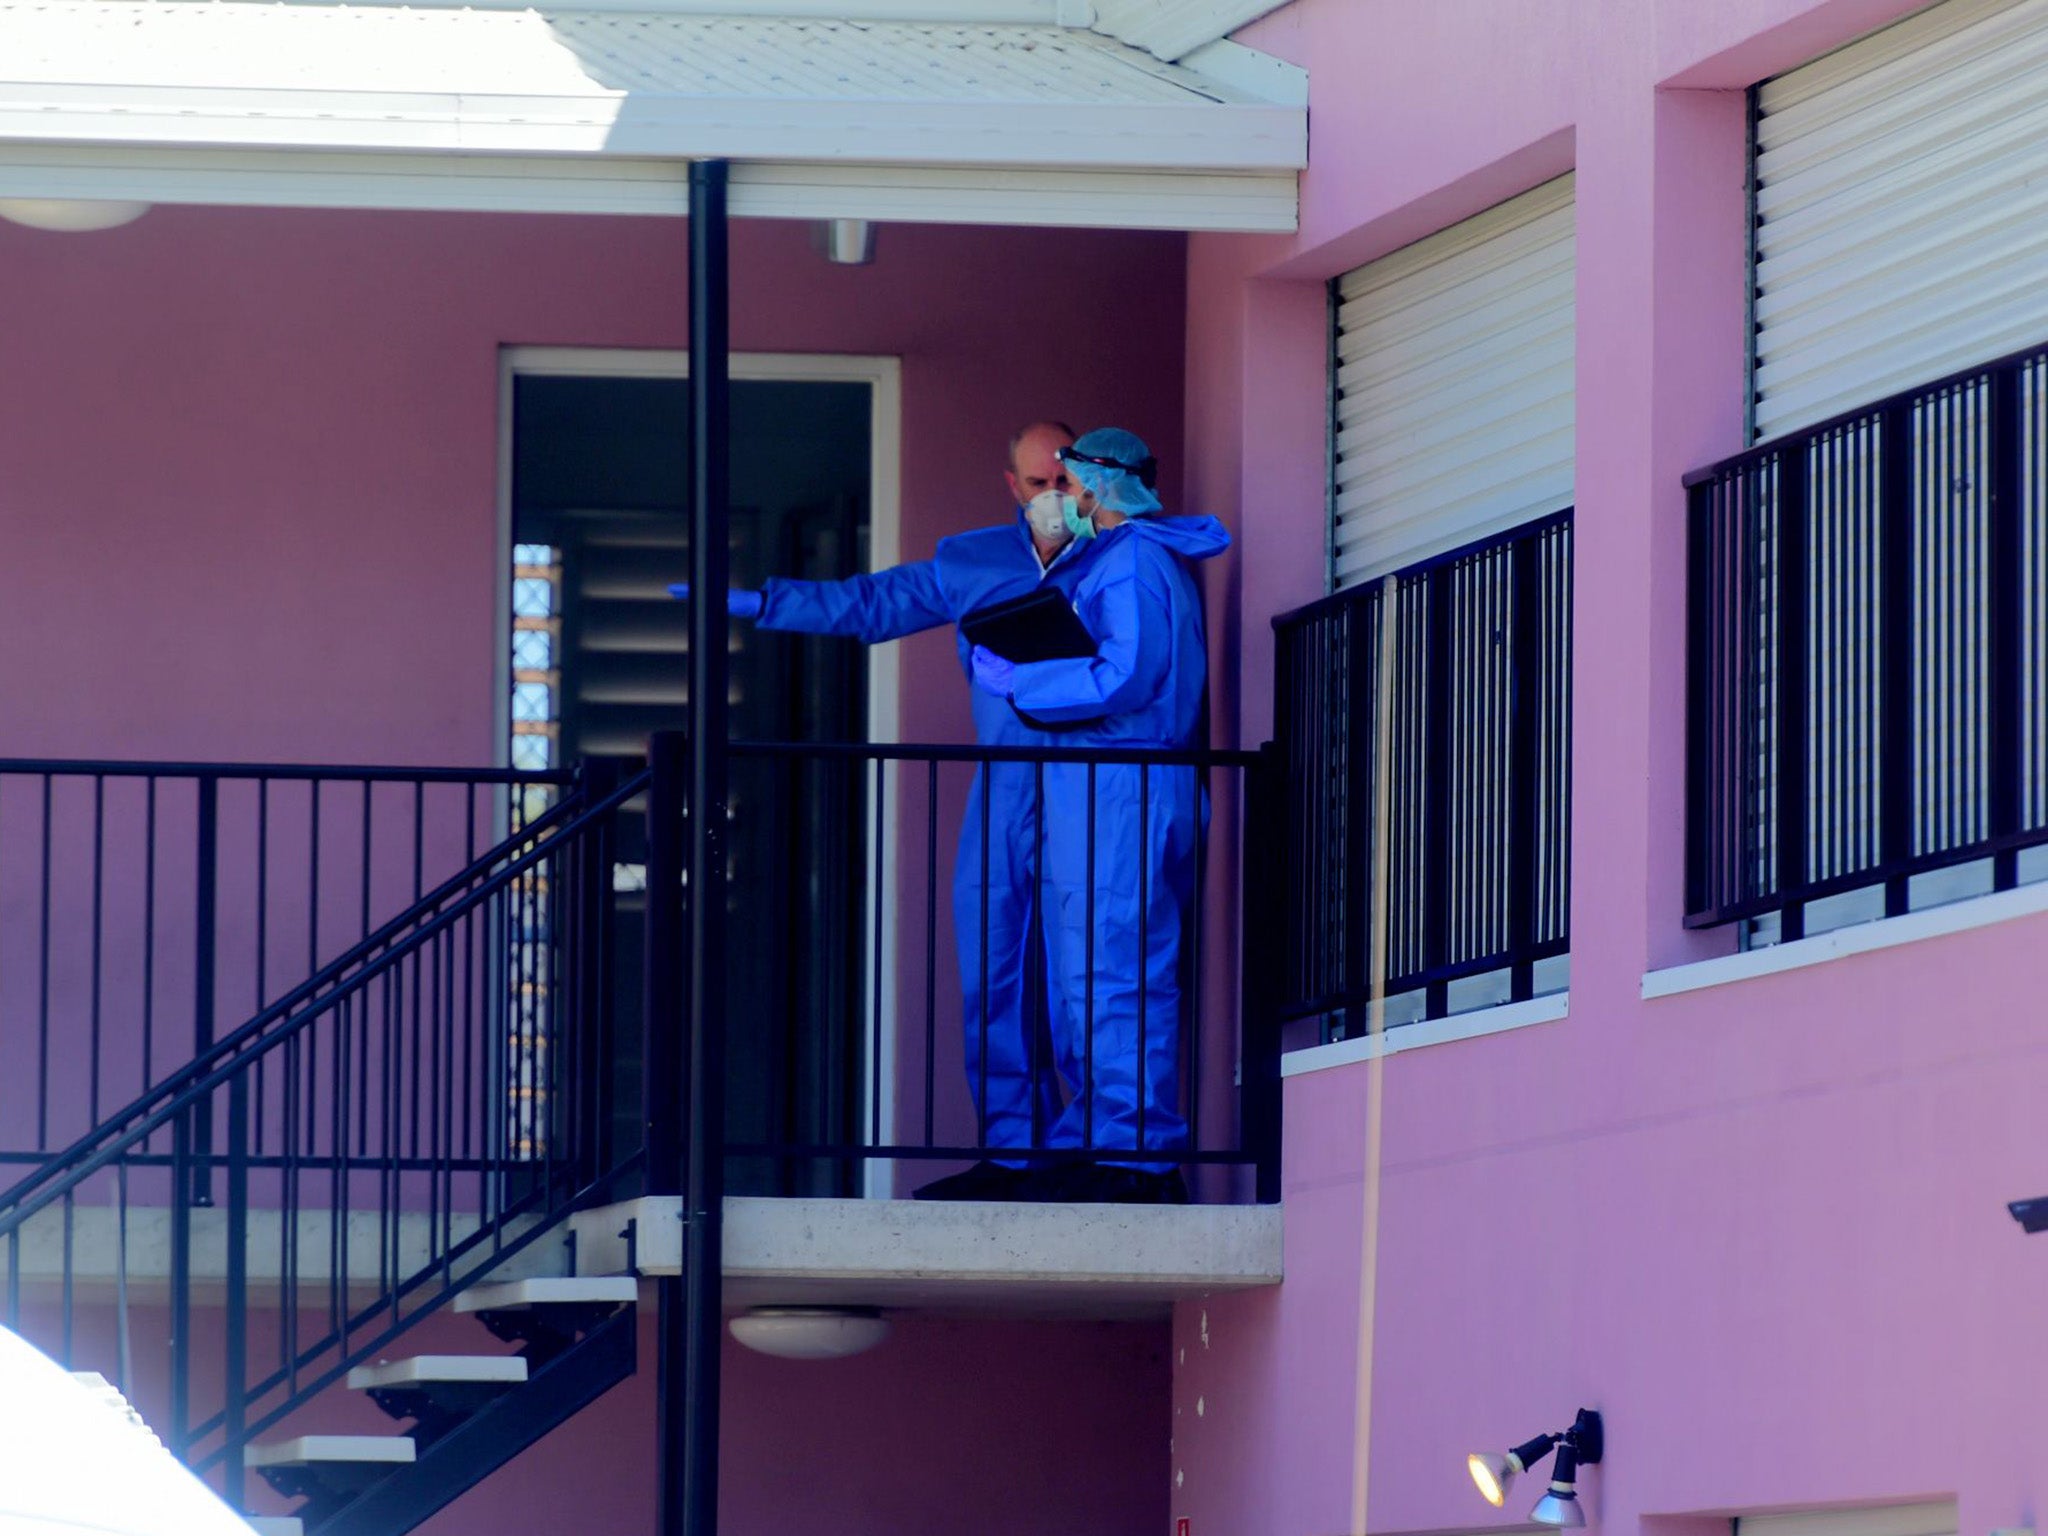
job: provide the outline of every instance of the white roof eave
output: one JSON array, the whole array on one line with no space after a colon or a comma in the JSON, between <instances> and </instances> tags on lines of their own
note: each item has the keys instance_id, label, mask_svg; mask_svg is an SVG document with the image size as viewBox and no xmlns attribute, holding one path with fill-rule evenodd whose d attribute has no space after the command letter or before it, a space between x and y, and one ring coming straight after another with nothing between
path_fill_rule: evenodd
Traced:
<instances>
[{"instance_id":1,"label":"white roof eave","mask_svg":"<svg viewBox=\"0 0 2048 1536\"><path fill-rule=\"evenodd\" d=\"M0 139L25 142L646 157L669 158L1223 171L1294 171L1306 164L1305 113L1294 107L1246 104L1068 104L698 98L636 94L571 97L0 84Z\"/></svg>"},{"instance_id":2,"label":"white roof eave","mask_svg":"<svg viewBox=\"0 0 2048 1536\"><path fill-rule=\"evenodd\" d=\"M0 0L0 195L321 206L681 213L682 164L712 157L733 162L736 214L1285 232L1296 227L1296 173L1306 164L1306 107L1171 65L1091 33L1065 28L738 19L620 12L426 11L404 7L258 4L242 0Z\"/></svg>"}]
</instances>

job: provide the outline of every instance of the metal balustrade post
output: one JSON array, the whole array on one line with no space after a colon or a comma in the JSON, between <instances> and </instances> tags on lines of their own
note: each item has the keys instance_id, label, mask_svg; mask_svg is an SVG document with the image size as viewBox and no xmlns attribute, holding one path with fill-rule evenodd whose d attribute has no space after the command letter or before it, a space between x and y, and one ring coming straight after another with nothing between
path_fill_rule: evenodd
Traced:
<instances>
[{"instance_id":1,"label":"metal balustrade post","mask_svg":"<svg viewBox=\"0 0 2048 1536\"><path fill-rule=\"evenodd\" d=\"M170 1385L169 1443L179 1457L189 1459L191 1448L191 1387L192 1365L191 1308L191 1214L193 1203L191 1110L185 1110L173 1119L171 1162L170 1324L168 1346Z\"/></svg>"},{"instance_id":2,"label":"metal balustrade post","mask_svg":"<svg viewBox=\"0 0 2048 1536\"><path fill-rule=\"evenodd\" d=\"M684 827L688 742L679 732L658 732L649 741L650 782L645 811L646 868L641 1087L646 1194L682 1194L685 1008L685 954Z\"/></svg>"},{"instance_id":3,"label":"metal balustrade post","mask_svg":"<svg viewBox=\"0 0 2048 1536\"><path fill-rule=\"evenodd\" d=\"M1424 803L1424 861L1422 939L1426 1018L1442 1018L1449 1012L1447 970L1450 964L1452 892L1450 791L1452 678L1451 643L1452 573L1456 567L1448 565L1433 570L1409 589L1420 593L1426 606L1424 617L1425 651L1422 686L1426 762L1430 771L1418 788Z\"/></svg>"},{"instance_id":4,"label":"metal balustrade post","mask_svg":"<svg viewBox=\"0 0 2048 1536\"><path fill-rule=\"evenodd\" d=\"M1243 773L1243 840L1240 858L1240 993L1239 1050L1241 1090L1240 1118L1245 1149L1255 1161L1255 1200L1264 1205L1281 1201L1282 1094L1277 1006L1280 998L1279 972L1282 862L1271 856L1282 834L1287 774L1280 744L1267 741Z\"/></svg>"},{"instance_id":5,"label":"metal balustrade post","mask_svg":"<svg viewBox=\"0 0 2048 1536\"><path fill-rule=\"evenodd\" d=\"M1804 937L1804 903L1800 896L1808 881L1808 702L1806 664L1808 649L1808 483L1805 444L1795 444L1778 457L1776 468L1776 648L1774 665L1777 711L1775 723L1775 889L1781 894L1781 942Z\"/></svg>"},{"instance_id":6,"label":"metal balustrade post","mask_svg":"<svg viewBox=\"0 0 2048 1536\"><path fill-rule=\"evenodd\" d=\"M1334 699L1326 697L1315 730L1324 752L1341 731L1345 739L1344 844L1341 867L1343 992L1343 1030L1345 1037L1365 1032L1371 980L1373 839L1386 831L1373 825L1374 779L1387 765L1376 763L1377 672L1374 650L1380 627L1378 605L1389 600L1381 583L1367 589L1379 596L1362 598L1345 616L1343 709L1340 720L1330 719ZM1317 646L1314 664L1328 665Z\"/></svg>"},{"instance_id":7,"label":"metal balustrade post","mask_svg":"<svg viewBox=\"0 0 2048 1536\"><path fill-rule=\"evenodd\" d=\"M2024 441L2022 422L2022 364L2006 364L1989 375L1988 451L1991 480L1988 517L1986 646L1988 659L1987 696L1988 833L1993 845L1994 889L2011 889L2018 882L2018 850L2008 841L2020 830L2024 752L2024 677L2026 554L2021 466Z\"/></svg>"},{"instance_id":8,"label":"metal balustrade post","mask_svg":"<svg viewBox=\"0 0 2048 1536\"><path fill-rule=\"evenodd\" d=\"M247 1397L249 1162L250 1144L249 1071L239 1069L230 1080L227 1140L227 1221L226 1244L225 1351L223 1390L223 1426L222 1497L236 1510L243 1508Z\"/></svg>"},{"instance_id":9,"label":"metal balustrade post","mask_svg":"<svg viewBox=\"0 0 2048 1536\"><path fill-rule=\"evenodd\" d=\"M201 1057L214 1044L215 1028L218 900L217 889L219 841L218 812L219 780L208 774L197 781L197 798L194 969L194 1059ZM192 1201L199 1206L212 1205L212 1105L204 1099L193 1109Z\"/></svg>"},{"instance_id":10,"label":"metal balustrade post","mask_svg":"<svg viewBox=\"0 0 2048 1536\"><path fill-rule=\"evenodd\" d=\"M1697 925L1715 901L1719 889L1710 860L1715 820L1709 812L1727 789L1714 772L1715 713L1720 703L1708 683L1715 672L1716 597L1711 560L1715 546L1716 515L1721 493L1718 479L1691 487L1687 507L1686 637L1687 653L1685 764L1687 784L1683 902L1688 925Z\"/></svg>"},{"instance_id":11,"label":"metal balustrade post","mask_svg":"<svg viewBox=\"0 0 2048 1536\"><path fill-rule=\"evenodd\" d=\"M615 1059L613 1035L611 914L616 815L594 828L573 857L576 876L570 927L572 998L570 1027L574 1033L577 1082L576 1128L571 1140L578 1185L617 1165L612 1133L615 1086L610 1065ZM585 758L577 767L577 796L584 808L600 804L618 785L621 765L612 758Z\"/></svg>"},{"instance_id":12,"label":"metal balustrade post","mask_svg":"<svg viewBox=\"0 0 2048 1536\"><path fill-rule=\"evenodd\" d=\"M1914 770L1913 607L1914 585L1913 469L1910 450L1914 407L1909 399L1889 404L1881 414L1880 441L1881 592L1880 605L1881 686L1879 718L1880 864L1885 876L1887 916L1903 914L1909 907L1910 877L1905 871L1913 855L1915 774Z\"/></svg>"},{"instance_id":13,"label":"metal balustrade post","mask_svg":"<svg viewBox=\"0 0 2048 1536\"><path fill-rule=\"evenodd\" d=\"M1526 534L1515 541L1509 553L1510 603L1508 764L1507 933L1511 1001L1531 999L1534 990L1535 915L1539 901L1536 849L1538 818L1537 771L1541 700L1541 631L1543 534Z\"/></svg>"}]
</instances>

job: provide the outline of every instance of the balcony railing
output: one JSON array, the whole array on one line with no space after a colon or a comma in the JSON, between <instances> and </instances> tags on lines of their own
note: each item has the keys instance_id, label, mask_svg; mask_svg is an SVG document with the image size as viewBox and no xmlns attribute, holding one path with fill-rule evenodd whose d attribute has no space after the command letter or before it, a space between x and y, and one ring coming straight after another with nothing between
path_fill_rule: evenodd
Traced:
<instances>
[{"instance_id":1,"label":"balcony railing","mask_svg":"<svg viewBox=\"0 0 2048 1536\"><path fill-rule=\"evenodd\" d=\"M2022 852L2048 843L2048 349L2036 348L1935 381L1759 446L1690 476L1686 921L1696 927L1777 913L1782 939L1801 936L1812 902L1864 889L1894 915L1915 905L1927 876L1982 861L1986 884L2004 890L2022 878Z\"/></svg>"},{"instance_id":2,"label":"balcony railing","mask_svg":"<svg viewBox=\"0 0 2048 1536\"><path fill-rule=\"evenodd\" d=\"M750 1093L736 1080L727 1106L732 1188L770 1194L899 1193L951 1163L1007 1155L1039 1162L1179 1163L1211 1197L1277 1199L1277 1044L1256 976L1277 942L1276 912L1233 881L1238 850L1266 846L1278 799L1271 755L1254 752L749 743L731 749L735 802L826 808L802 834L858 847L852 880L821 878L844 865L810 855L799 838L755 838L782 855L732 885L732 922L785 993L734 1024L730 1060L758 1052ZM1020 1124L990 1140L1004 1090L991 1066L1003 1049L988 1033L1005 1012L994 981L1012 970L1029 1030L1024 1073L1043 1084ZM1015 890L972 872L1004 865L1004 841L1036 872L1021 888L1030 910L1019 952ZM820 1054L814 1035L822 1012L839 1020L843 1045ZM1021 826L969 787L998 781ZM1128 835L1141 824L1178 853L1163 859ZM1248 978L1227 989L1241 924ZM969 874L956 880L955 854L964 846ZM821 994L808 983L822 973L833 981ZM735 954L734 989L749 967ZM766 1030L765 1048L738 1033ZM777 932L796 913L802 931Z\"/></svg>"},{"instance_id":3,"label":"balcony railing","mask_svg":"<svg viewBox=\"0 0 2048 1536\"><path fill-rule=\"evenodd\" d=\"M547 808L570 782L570 775L491 770L0 760L0 1164L37 1165L283 996ZM272 1068L253 1083L254 1120L261 1128L284 1091ZM211 1135L204 1111L197 1129L201 1156Z\"/></svg>"},{"instance_id":4,"label":"balcony railing","mask_svg":"<svg viewBox=\"0 0 2048 1536\"><path fill-rule=\"evenodd\" d=\"M246 943L265 932L263 897L283 886L304 896L301 971L268 997L260 963L249 980L266 999L142 1087L96 1076L101 1064L137 1063L140 1019L125 998L93 1040L92 1076L73 1087L116 1095L91 1126L0 1182L0 1317L67 1363L92 1363L130 1391L136 1378L168 1386L161 1429L174 1449L239 1504L250 1443L587 1202L610 1192L632 1157L606 1164L608 944L618 908L613 875L622 811L648 780L594 772L500 842L471 845L468 828L485 813L469 791L504 776L118 767L90 771L191 809L199 844L160 909L203 936L225 924ZM318 846L321 794L338 779L364 788L344 801L360 840L326 870L379 893L378 785L402 788L398 911L325 955L316 923L329 894L312 856L245 867L209 853L226 840L216 799L229 783L246 789L256 847L265 847L266 785L282 780L310 787L302 830ZM145 1336L140 1374L131 1371L130 1284L163 1283L164 1325ZM462 819L437 857L425 785L452 786ZM88 993L66 986L55 998L59 1038L75 1034ZM187 957L211 1014L219 950ZM164 841L124 847L154 873L153 854L185 845L169 830ZM115 1341L88 1308L111 1291ZM92 799L96 848L107 842L99 796ZM220 1327L197 1327L196 1313L219 1303Z\"/></svg>"},{"instance_id":5,"label":"balcony railing","mask_svg":"<svg viewBox=\"0 0 2048 1536\"><path fill-rule=\"evenodd\" d=\"M1436 1017L1486 1002L1528 999L1552 979L1538 970L1569 952L1571 516L1564 511L1278 618L1276 729L1285 777L1283 948L1279 979L1284 1018L1324 1017L1333 1037L1358 1032L1375 995L1408 1005L1389 1018Z\"/></svg>"}]
</instances>

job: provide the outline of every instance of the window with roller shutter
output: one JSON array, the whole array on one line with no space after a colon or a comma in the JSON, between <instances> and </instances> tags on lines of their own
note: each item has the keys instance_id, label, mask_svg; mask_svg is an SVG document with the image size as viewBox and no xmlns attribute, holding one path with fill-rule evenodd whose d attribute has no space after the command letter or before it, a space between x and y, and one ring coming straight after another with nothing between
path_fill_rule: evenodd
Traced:
<instances>
[{"instance_id":1,"label":"window with roller shutter","mask_svg":"<svg viewBox=\"0 0 2048 1536\"><path fill-rule=\"evenodd\" d=\"M2015 885L2048 872L2048 479L2040 471L2048 427L2048 211L2048 0L1948 0L1756 88L1750 413L1756 447L1693 477L1689 922L1753 918L1752 938L1783 939Z\"/></svg>"}]
</instances>

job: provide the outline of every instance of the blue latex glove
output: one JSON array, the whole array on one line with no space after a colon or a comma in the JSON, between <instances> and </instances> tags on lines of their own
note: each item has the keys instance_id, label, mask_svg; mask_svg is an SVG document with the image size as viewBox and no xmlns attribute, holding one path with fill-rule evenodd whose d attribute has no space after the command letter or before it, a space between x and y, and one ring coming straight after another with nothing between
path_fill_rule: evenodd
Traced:
<instances>
[{"instance_id":1,"label":"blue latex glove","mask_svg":"<svg viewBox=\"0 0 2048 1536\"><path fill-rule=\"evenodd\" d=\"M756 589L733 588L728 591L728 611L734 618L753 619L758 617L764 607L764 594ZM668 587L669 594L678 599L687 600L691 591L689 583L675 583Z\"/></svg>"},{"instance_id":2,"label":"blue latex glove","mask_svg":"<svg viewBox=\"0 0 2048 1536\"><path fill-rule=\"evenodd\" d=\"M986 691L1005 700L1010 699L1014 686L1015 665L982 646L975 646L971 655L971 668L974 682Z\"/></svg>"}]
</instances>

